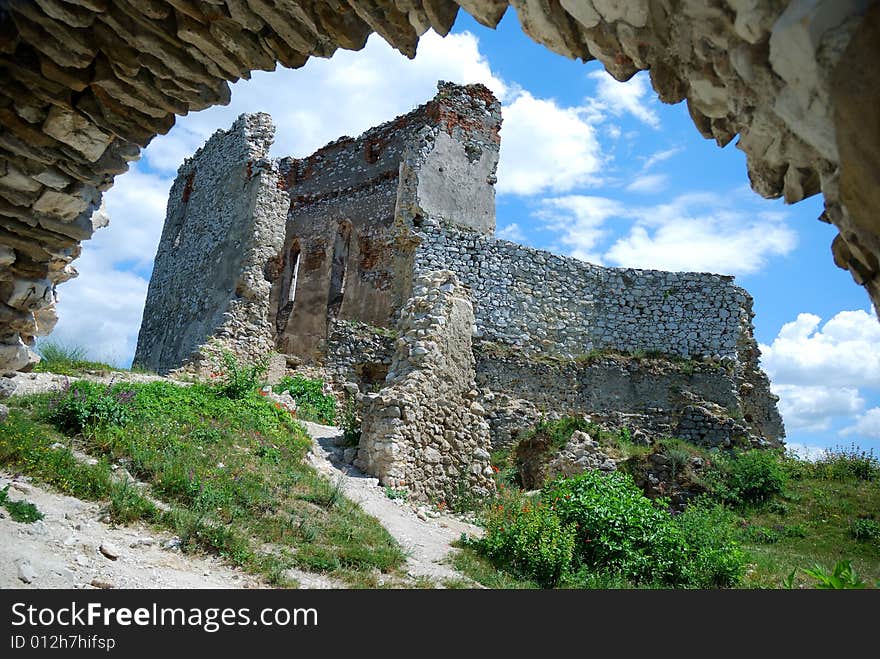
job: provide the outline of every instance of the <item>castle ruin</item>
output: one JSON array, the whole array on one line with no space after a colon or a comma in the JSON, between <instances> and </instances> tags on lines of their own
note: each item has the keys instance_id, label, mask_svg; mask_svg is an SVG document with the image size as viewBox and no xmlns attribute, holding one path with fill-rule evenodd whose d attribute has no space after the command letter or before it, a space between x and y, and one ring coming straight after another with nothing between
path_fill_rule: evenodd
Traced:
<instances>
[{"instance_id":1,"label":"castle ruin","mask_svg":"<svg viewBox=\"0 0 880 659\"><path fill-rule=\"evenodd\" d=\"M162 373L181 368L201 369L211 341L248 360L276 352L275 370L302 364L321 364L336 386L355 383L361 392L362 437L355 464L394 487L405 487L418 499L442 498L463 485L478 493L492 488L489 450L506 445L541 416L584 414L647 439L673 435L708 447L779 445L785 433L767 377L759 368L750 297L730 276L602 267L495 238L494 184L500 144L501 106L485 86L440 83L437 96L426 104L356 138L343 137L304 159L268 157L275 130L267 114L242 115L228 131L219 131L181 167L172 187L134 361Z\"/></svg>"}]
</instances>

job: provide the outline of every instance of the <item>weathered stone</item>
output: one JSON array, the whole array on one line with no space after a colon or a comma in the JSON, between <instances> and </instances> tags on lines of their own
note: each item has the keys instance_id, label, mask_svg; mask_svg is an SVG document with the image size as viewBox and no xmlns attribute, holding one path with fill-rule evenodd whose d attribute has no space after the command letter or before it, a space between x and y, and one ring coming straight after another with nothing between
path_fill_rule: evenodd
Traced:
<instances>
[{"instance_id":1,"label":"weathered stone","mask_svg":"<svg viewBox=\"0 0 880 659\"><path fill-rule=\"evenodd\" d=\"M58 107L52 107L43 126L45 133L64 143L69 145L85 156L89 161L94 162L102 155L112 140L111 136L98 129L84 116L76 112L66 112Z\"/></svg>"},{"instance_id":2,"label":"weathered stone","mask_svg":"<svg viewBox=\"0 0 880 659\"><path fill-rule=\"evenodd\" d=\"M119 549L113 544L109 542L105 541L100 544L99 549L100 553L110 560L117 560L121 553Z\"/></svg>"}]
</instances>

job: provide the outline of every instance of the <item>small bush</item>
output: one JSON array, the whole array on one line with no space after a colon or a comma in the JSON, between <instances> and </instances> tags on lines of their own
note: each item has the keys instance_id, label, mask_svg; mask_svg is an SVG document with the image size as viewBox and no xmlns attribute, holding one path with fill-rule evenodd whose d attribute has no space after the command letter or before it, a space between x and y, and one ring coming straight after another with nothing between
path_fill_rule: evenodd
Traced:
<instances>
[{"instance_id":1,"label":"small bush","mask_svg":"<svg viewBox=\"0 0 880 659\"><path fill-rule=\"evenodd\" d=\"M64 388L49 401L47 411L47 419L61 431L67 434L77 434L89 427L122 426L131 421L134 410L134 391L123 385L102 385L80 380L72 384L66 380Z\"/></svg>"},{"instance_id":2,"label":"small bush","mask_svg":"<svg viewBox=\"0 0 880 659\"><path fill-rule=\"evenodd\" d=\"M23 500L15 501L8 500L8 494L9 484L0 491L0 503L5 507L13 521L24 523L32 523L43 519L43 515L34 504Z\"/></svg>"},{"instance_id":3,"label":"small bush","mask_svg":"<svg viewBox=\"0 0 880 659\"><path fill-rule=\"evenodd\" d=\"M757 505L765 502L772 496L783 492L787 478L787 473L780 457L772 451L756 449L727 455L716 460L706 475L705 479L712 496L721 502L734 506Z\"/></svg>"},{"instance_id":4,"label":"small bush","mask_svg":"<svg viewBox=\"0 0 880 659\"><path fill-rule=\"evenodd\" d=\"M354 448L359 446L361 435L361 422L358 416L357 401L355 396L347 393L344 407L341 415L340 426L343 432L343 442L345 447Z\"/></svg>"},{"instance_id":5,"label":"small bush","mask_svg":"<svg viewBox=\"0 0 880 659\"><path fill-rule=\"evenodd\" d=\"M301 377L292 377L288 376L272 389L277 393L288 391L297 403L297 416L302 419L309 420L324 424L331 425L336 422L336 401L334 397L324 393L324 383L320 380L314 380Z\"/></svg>"},{"instance_id":6,"label":"small bush","mask_svg":"<svg viewBox=\"0 0 880 659\"><path fill-rule=\"evenodd\" d=\"M480 552L496 565L504 568L517 575L534 580L544 587L552 587L558 584L570 569L574 555L577 532L574 524L564 523L551 508L524 500L513 500L497 506L489 516L484 538L475 542Z\"/></svg>"},{"instance_id":7,"label":"small bush","mask_svg":"<svg viewBox=\"0 0 880 659\"><path fill-rule=\"evenodd\" d=\"M408 491L405 489L396 489L389 486L385 486L384 489L385 494L389 499L393 500L397 500L408 501Z\"/></svg>"},{"instance_id":8,"label":"small bush","mask_svg":"<svg viewBox=\"0 0 880 659\"><path fill-rule=\"evenodd\" d=\"M217 393L233 400L240 400L251 396L260 386L264 375L268 367L268 361L263 359L253 364L242 364L230 351L223 351L221 355L221 367L213 376L221 378L216 387Z\"/></svg>"},{"instance_id":9,"label":"small bush","mask_svg":"<svg viewBox=\"0 0 880 659\"><path fill-rule=\"evenodd\" d=\"M596 471L590 471L573 478L557 480L545 486L541 499L554 509L563 523L573 525L578 529L577 555L584 564L592 568L618 571L626 578L645 583L657 582L671 585L682 582L681 558L687 548L680 530L675 526L669 513L645 497L630 475L614 472L606 474Z\"/></svg>"},{"instance_id":10,"label":"small bush","mask_svg":"<svg viewBox=\"0 0 880 659\"><path fill-rule=\"evenodd\" d=\"M49 341L42 341L37 344L36 350L42 360L33 367L35 372L48 372L66 375L72 375L86 370L108 372L114 370L114 367L106 363L87 360L87 350L80 346L65 345L60 343Z\"/></svg>"},{"instance_id":11,"label":"small bush","mask_svg":"<svg viewBox=\"0 0 880 659\"><path fill-rule=\"evenodd\" d=\"M816 583L815 587L819 589L862 589L868 586L858 575L853 568L849 560L843 560L837 562L831 573L822 566L817 564L811 569L803 569L804 572L815 579Z\"/></svg>"},{"instance_id":12,"label":"small bush","mask_svg":"<svg viewBox=\"0 0 880 659\"><path fill-rule=\"evenodd\" d=\"M853 538L859 541L880 541L880 523L870 518L862 518L853 521L850 528L850 532Z\"/></svg>"},{"instance_id":13,"label":"small bush","mask_svg":"<svg viewBox=\"0 0 880 659\"><path fill-rule=\"evenodd\" d=\"M266 461L275 464L279 464L281 460L281 453L279 449L273 446L261 445L255 451L256 455Z\"/></svg>"},{"instance_id":14,"label":"small bush","mask_svg":"<svg viewBox=\"0 0 880 659\"><path fill-rule=\"evenodd\" d=\"M686 545L686 554L681 558L682 568L682 585L697 588L722 588L735 586L741 583L747 565L747 556L735 540L736 528L733 515L728 509L701 497L690 504L683 513L674 518L674 522L681 532Z\"/></svg>"},{"instance_id":15,"label":"small bush","mask_svg":"<svg viewBox=\"0 0 880 659\"><path fill-rule=\"evenodd\" d=\"M141 495L136 488L126 482L116 482L110 486L110 516L114 522L123 524L142 519L147 520L155 520L158 516L158 511L153 503Z\"/></svg>"}]
</instances>

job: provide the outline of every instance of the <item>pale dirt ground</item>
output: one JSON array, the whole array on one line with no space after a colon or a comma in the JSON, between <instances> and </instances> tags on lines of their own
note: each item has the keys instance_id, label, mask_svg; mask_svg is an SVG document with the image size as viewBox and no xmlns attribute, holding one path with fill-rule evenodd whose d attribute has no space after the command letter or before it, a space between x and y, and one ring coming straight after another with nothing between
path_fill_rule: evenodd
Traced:
<instances>
[{"instance_id":1,"label":"pale dirt ground","mask_svg":"<svg viewBox=\"0 0 880 659\"><path fill-rule=\"evenodd\" d=\"M183 554L173 546L173 535L140 524L118 527L104 522L103 504L83 501L53 492L22 477L0 471L0 489L10 483L10 499L25 499L34 503L45 516L41 522L25 524L12 521L5 510L0 510L0 588L258 588L267 586L260 579L231 567L214 557ZM335 460L339 453L335 443L341 432L338 428L302 422L315 442L308 459L316 469L334 482L340 482L346 496L360 504L367 513L377 518L408 553L406 569L410 578L426 577L439 584L445 579L463 579L446 561L453 549L449 544L463 534L478 535L481 529L454 516L416 507L402 501L389 499L377 480ZM15 377L18 395L61 388L66 377L50 374L20 374ZM287 573L304 588L345 588L344 584L326 576L293 570ZM101 543L110 543L119 550L119 557L113 561L100 552ZM116 375L116 380L146 381L161 378L136 374ZM113 376L88 378L108 383Z\"/></svg>"}]
</instances>

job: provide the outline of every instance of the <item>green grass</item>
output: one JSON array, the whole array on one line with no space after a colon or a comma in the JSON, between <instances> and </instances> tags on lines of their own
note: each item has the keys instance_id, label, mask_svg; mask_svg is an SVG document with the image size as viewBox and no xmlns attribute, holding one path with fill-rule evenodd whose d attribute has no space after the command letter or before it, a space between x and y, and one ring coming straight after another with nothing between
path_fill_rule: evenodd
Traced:
<instances>
[{"instance_id":1,"label":"green grass","mask_svg":"<svg viewBox=\"0 0 880 659\"><path fill-rule=\"evenodd\" d=\"M376 581L375 573L395 574L406 558L404 552L380 524L343 496L339 484L330 482L302 461L310 443L301 426L286 412L255 393L236 399L218 394L218 388L203 384L181 387L165 382L126 385L134 394L123 423L90 423L82 432L65 435L51 421L50 405L57 393L10 399L10 417L1 428L4 439L0 446L0 464L6 469L23 472L80 498L107 501L112 518L120 524L140 519L157 524L181 536L183 550L202 550L215 553L273 582L286 585L284 571L292 567L330 574L357 586ZM169 512L161 512L136 488L115 482L109 465L121 459L136 478L149 484L153 496L172 506ZM77 461L68 448L71 444L100 460L92 466ZM101 388L88 382L81 387ZM57 441L65 448L52 448Z\"/></svg>"},{"instance_id":2,"label":"green grass","mask_svg":"<svg viewBox=\"0 0 880 659\"><path fill-rule=\"evenodd\" d=\"M770 451L722 456L708 453L679 440L671 439L659 441L665 453L678 453L681 461L697 455L720 466L707 483L706 502L716 507L697 517L680 517L678 525L691 547L711 549L713 542L734 543L745 555L745 571L740 573L737 564L716 563L717 556L695 556L698 563L709 559L736 576L732 583L741 588L825 588L817 575L825 575L825 581L834 581L830 576L850 563L856 576L869 587L880 587L880 464L872 455L852 449L835 449L815 464ZM455 567L468 577L490 588L522 588L536 585L517 576L515 567L490 562L480 551L479 543L465 543L455 559ZM652 587L650 583L636 583L611 571L593 567L570 572L556 586L562 588L607 588ZM508 484L479 516L485 520L496 514L506 499L522 496ZM509 451L493 454L493 463L503 469L510 461ZM691 584L701 587L718 587L710 580Z\"/></svg>"},{"instance_id":3,"label":"green grass","mask_svg":"<svg viewBox=\"0 0 880 659\"><path fill-rule=\"evenodd\" d=\"M324 384L322 380L304 378L299 376L294 377L286 376L272 389L277 393L288 392L297 403L297 417L305 420L328 425L335 424L337 416L336 401L333 396L324 393Z\"/></svg>"},{"instance_id":4,"label":"green grass","mask_svg":"<svg viewBox=\"0 0 880 659\"><path fill-rule=\"evenodd\" d=\"M476 550L465 543L458 542L453 544L459 548L451 558L451 565L461 573L488 588L499 589L537 589L541 587L535 582L517 577L504 570L498 568L490 561L479 554Z\"/></svg>"},{"instance_id":5,"label":"green grass","mask_svg":"<svg viewBox=\"0 0 880 659\"><path fill-rule=\"evenodd\" d=\"M24 500L20 500L12 501L8 499L9 484L0 491L0 503L6 509L13 521L24 523L32 523L43 519L43 515L34 504Z\"/></svg>"},{"instance_id":6,"label":"green grass","mask_svg":"<svg viewBox=\"0 0 880 659\"><path fill-rule=\"evenodd\" d=\"M83 347L66 345L47 341L39 343L36 350L41 358L40 362L33 367L35 372L45 372L71 376L89 372L104 374L122 369L103 362L94 361L87 359L87 352Z\"/></svg>"},{"instance_id":7,"label":"green grass","mask_svg":"<svg viewBox=\"0 0 880 659\"><path fill-rule=\"evenodd\" d=\"M799 478L790 478L782 495L775 496L768 504L741 514L740 535L743 546L750 554L752 563L744 582L746 587L765 588L779 588L784 578L796 569L793 587L812 587L816 581L803 571L818 563L831 570L838 561L851 560L854 568L868 583L873 584L880 580L880 541L861 540L853 536L851 528L857 519L880 518L880 478L862 480L852 477L828 478L823 475L826 464L802 469ZM776 538L772 543L764 542L768 530Z\"/></svg>"}]
</instances>

